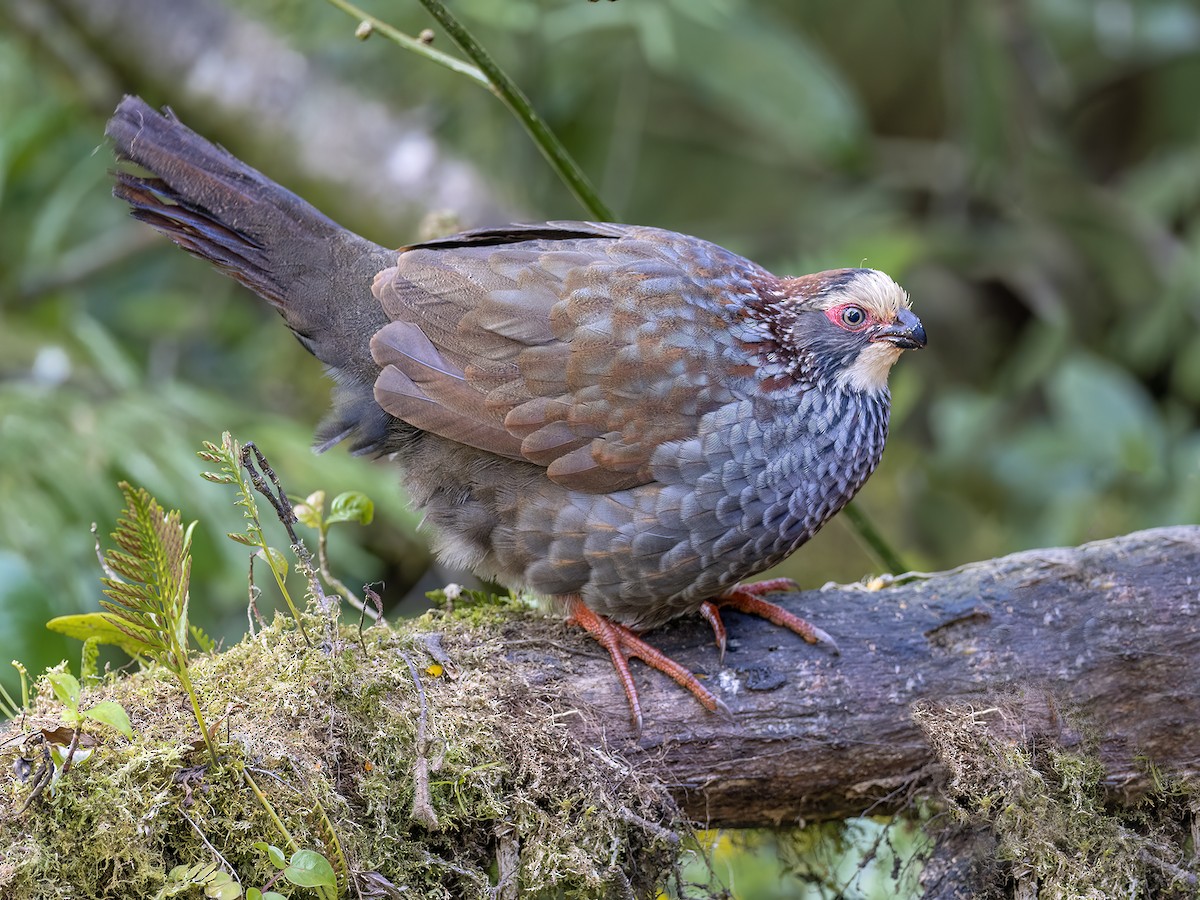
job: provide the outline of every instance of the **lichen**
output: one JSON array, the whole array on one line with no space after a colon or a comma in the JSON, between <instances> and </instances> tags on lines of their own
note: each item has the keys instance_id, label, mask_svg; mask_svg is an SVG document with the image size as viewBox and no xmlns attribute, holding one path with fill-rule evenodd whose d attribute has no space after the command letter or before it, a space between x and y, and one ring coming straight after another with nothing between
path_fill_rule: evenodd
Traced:
<instances>
[{"instance_id":1,"label":"lichen","mask_svg":"<svg viewBox=\"0 0 1200 900\"><path fill-rule=\"evenodd\" d=\"M334 648L310 646L281 618L272 627L220 654L196 657L192 676L221 748L221 765L209 764L188 702L168 673L157 668L106 679L89 688L89 700L112 699L124 705L134 727L133 740L95 730L102 741L99 751L18 814L31 789L12 767L19 754L18 734L58 727L62 708L42 690L23 721L9 724L0 758L8 777L0 801L0 895L17 900L48 897L149 898L165 888L172 867L221 858L246 888L264 885L274 871L254 842L283 843L281 834L239 773L246 767L298 844L336 858L328 821L355 885L365 891L388 882L412 897L506 897L529 892L573 896L646 894L676 856L677 813L664 789L619 758L581 746L542 688L531 686L507 660L495 630L480 633L458 618L439 622L440 644L454 665L440 667L425 649L430 622L390 628L342 629ZM415 770L426 766L431 817L414 816ZM409 662L418 669L426 716L421 743L421 702Z\"/></svg>"}]
</instances>

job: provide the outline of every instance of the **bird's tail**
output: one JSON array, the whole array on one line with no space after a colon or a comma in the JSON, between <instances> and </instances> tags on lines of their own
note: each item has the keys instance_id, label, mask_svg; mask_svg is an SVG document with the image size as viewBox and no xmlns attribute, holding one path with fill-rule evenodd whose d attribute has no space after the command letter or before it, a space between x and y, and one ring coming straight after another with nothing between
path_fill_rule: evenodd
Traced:
<instances>
[{"instance_id":1,"label":"bird's tail","mask_svg":"<svg viewBox=\"0 0 1200 900\"><path fill-rule=\"evenodd\" d=\"M354 444L361 450L376 449L378 422L377 408L371 398L371 386L378 372L369 349L370 336L388 321L370 287L376 272L395 264L396 253L350 232L289 191L187 128L170 113L159 113L138 97L126 96L105 128L119 159L131 161L152 173L152 178L118 171L113 195L129 204L135 217L153 226L187 251L210 262L273 304L307 350L330 367L342 388L335 400L334 418L324 430L330 444L358 430Z\"/></svg>"}]
</instances>

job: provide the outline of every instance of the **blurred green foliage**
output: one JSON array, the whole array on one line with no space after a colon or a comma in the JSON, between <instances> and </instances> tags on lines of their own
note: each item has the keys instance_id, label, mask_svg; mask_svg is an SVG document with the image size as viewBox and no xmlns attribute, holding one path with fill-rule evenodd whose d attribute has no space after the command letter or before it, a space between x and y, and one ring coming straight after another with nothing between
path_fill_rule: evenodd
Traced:
<instances>
[{"instance_id":1,"label":"blurred green foliage","mask_svg":"<svg viewBox=\"0 0 1200 900\"><path fill-rule=\"evenodd\" d=\"M1200 10L1192 0L1013 0L1009 2L778 0L505 0L458 0L455 9L527 92L623 219L703 235L787 274L862 263L887 270L909 289L930 336L929 350L903 358L893 378L895 412L890 449L859 501L913 565L934 569L1037 545L1070 544L1154 525L1197 521L1200 505ZM238 633L244 600L245 555L222 535L239 521L226 496L200 481L196 448L226 429L263 446L292 492L365 490L381 507L360 548L344 535L332 554L349 585L400 571L413 582L426 564L392 473L335 451L315 460L306 445L327 401L320 372L262 304L130 221L109 195L102 109L27 36L0 32L0 663L18 655L34 670L78 652L42 625L48 617L96 609L99 587L89 524L109 530L120 506L116 482L126 478L202 524L196 535L193 611L210 633ZM505 110L485 91L381 41L353 41L353 23L324 3L258 0L242 5L365 96L421 110L442 141L492 176L495 190L530 220L582 215ZM858 577L876 566L836 522L786 567L805 584ZM381 11L413 34L429 24L415 2ZM353 227L356 213L322 197L333 215ZM409 233L370 236L398 245Z\"/></svg>"}]
</instances>

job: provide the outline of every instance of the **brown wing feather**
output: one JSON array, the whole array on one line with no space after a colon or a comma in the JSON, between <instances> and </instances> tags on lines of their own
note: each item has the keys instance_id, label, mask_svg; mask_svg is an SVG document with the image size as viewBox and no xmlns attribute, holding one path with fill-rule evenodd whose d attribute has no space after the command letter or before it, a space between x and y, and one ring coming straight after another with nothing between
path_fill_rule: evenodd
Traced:
<instances>
[{"instance_id":1,"label":"brown wing feather","mask_svg":"<svg viewBox=\"0 0 1200 900\"><path fill-rule=\"evenodd\" d=\"M650 457L660 444L695 436L702 416L733 399L719 371L731 342L712 337L726 330L725 302L729 279L713 281L710 269L719 261L723 272L741 272L736 289L751 291L747 279L765 274L754 265L705 242L653 229L578 223L474 232L403 249L394 268L380 272L372 289L392 322L377 334L371 349L383 370L375 395L388 413L446 438L547 467L547 476L566 487L603 493L648 483Z\"/></svg>"}]
</instances>

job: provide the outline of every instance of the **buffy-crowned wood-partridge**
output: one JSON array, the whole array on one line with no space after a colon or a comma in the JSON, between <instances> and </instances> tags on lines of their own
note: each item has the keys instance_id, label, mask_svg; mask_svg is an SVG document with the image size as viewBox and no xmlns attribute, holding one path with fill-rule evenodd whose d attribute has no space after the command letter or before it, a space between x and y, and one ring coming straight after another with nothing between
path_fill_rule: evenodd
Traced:
<instances>
[{"instance_id":1,"label":"buffy-crowned wood-partridge","mask_svg":"<svg viewBox=\"0 0 1200 900\"><path fill-rule=\"evenodd\" d=\"M826 635L761 596L780 583L738 584L790 555L851 499L881 459L889 418L888 372L904 350L925 346L925 333L903 290L882 272L857 267L783 279L712 243L657 228L585 222L555 222L472 231L391 251L344 229L299 198L136 97L126 97L107 126L118 156L148 169L153 178L120 171L114 193L141 219L269 300L305 347L328 367L337 384L320 446L346 441L355 453L396 455L412 502L424 512L440 557L502 584L559 599L570 617L608 648L639 728L642 714L625 656L637 656L687 687L711 710L722 705L689 671L646 644L637 634L687 612L702 611L723 639L718 607L727 606L764 616L813 642Z\"/></svg>"}]
</instances>

